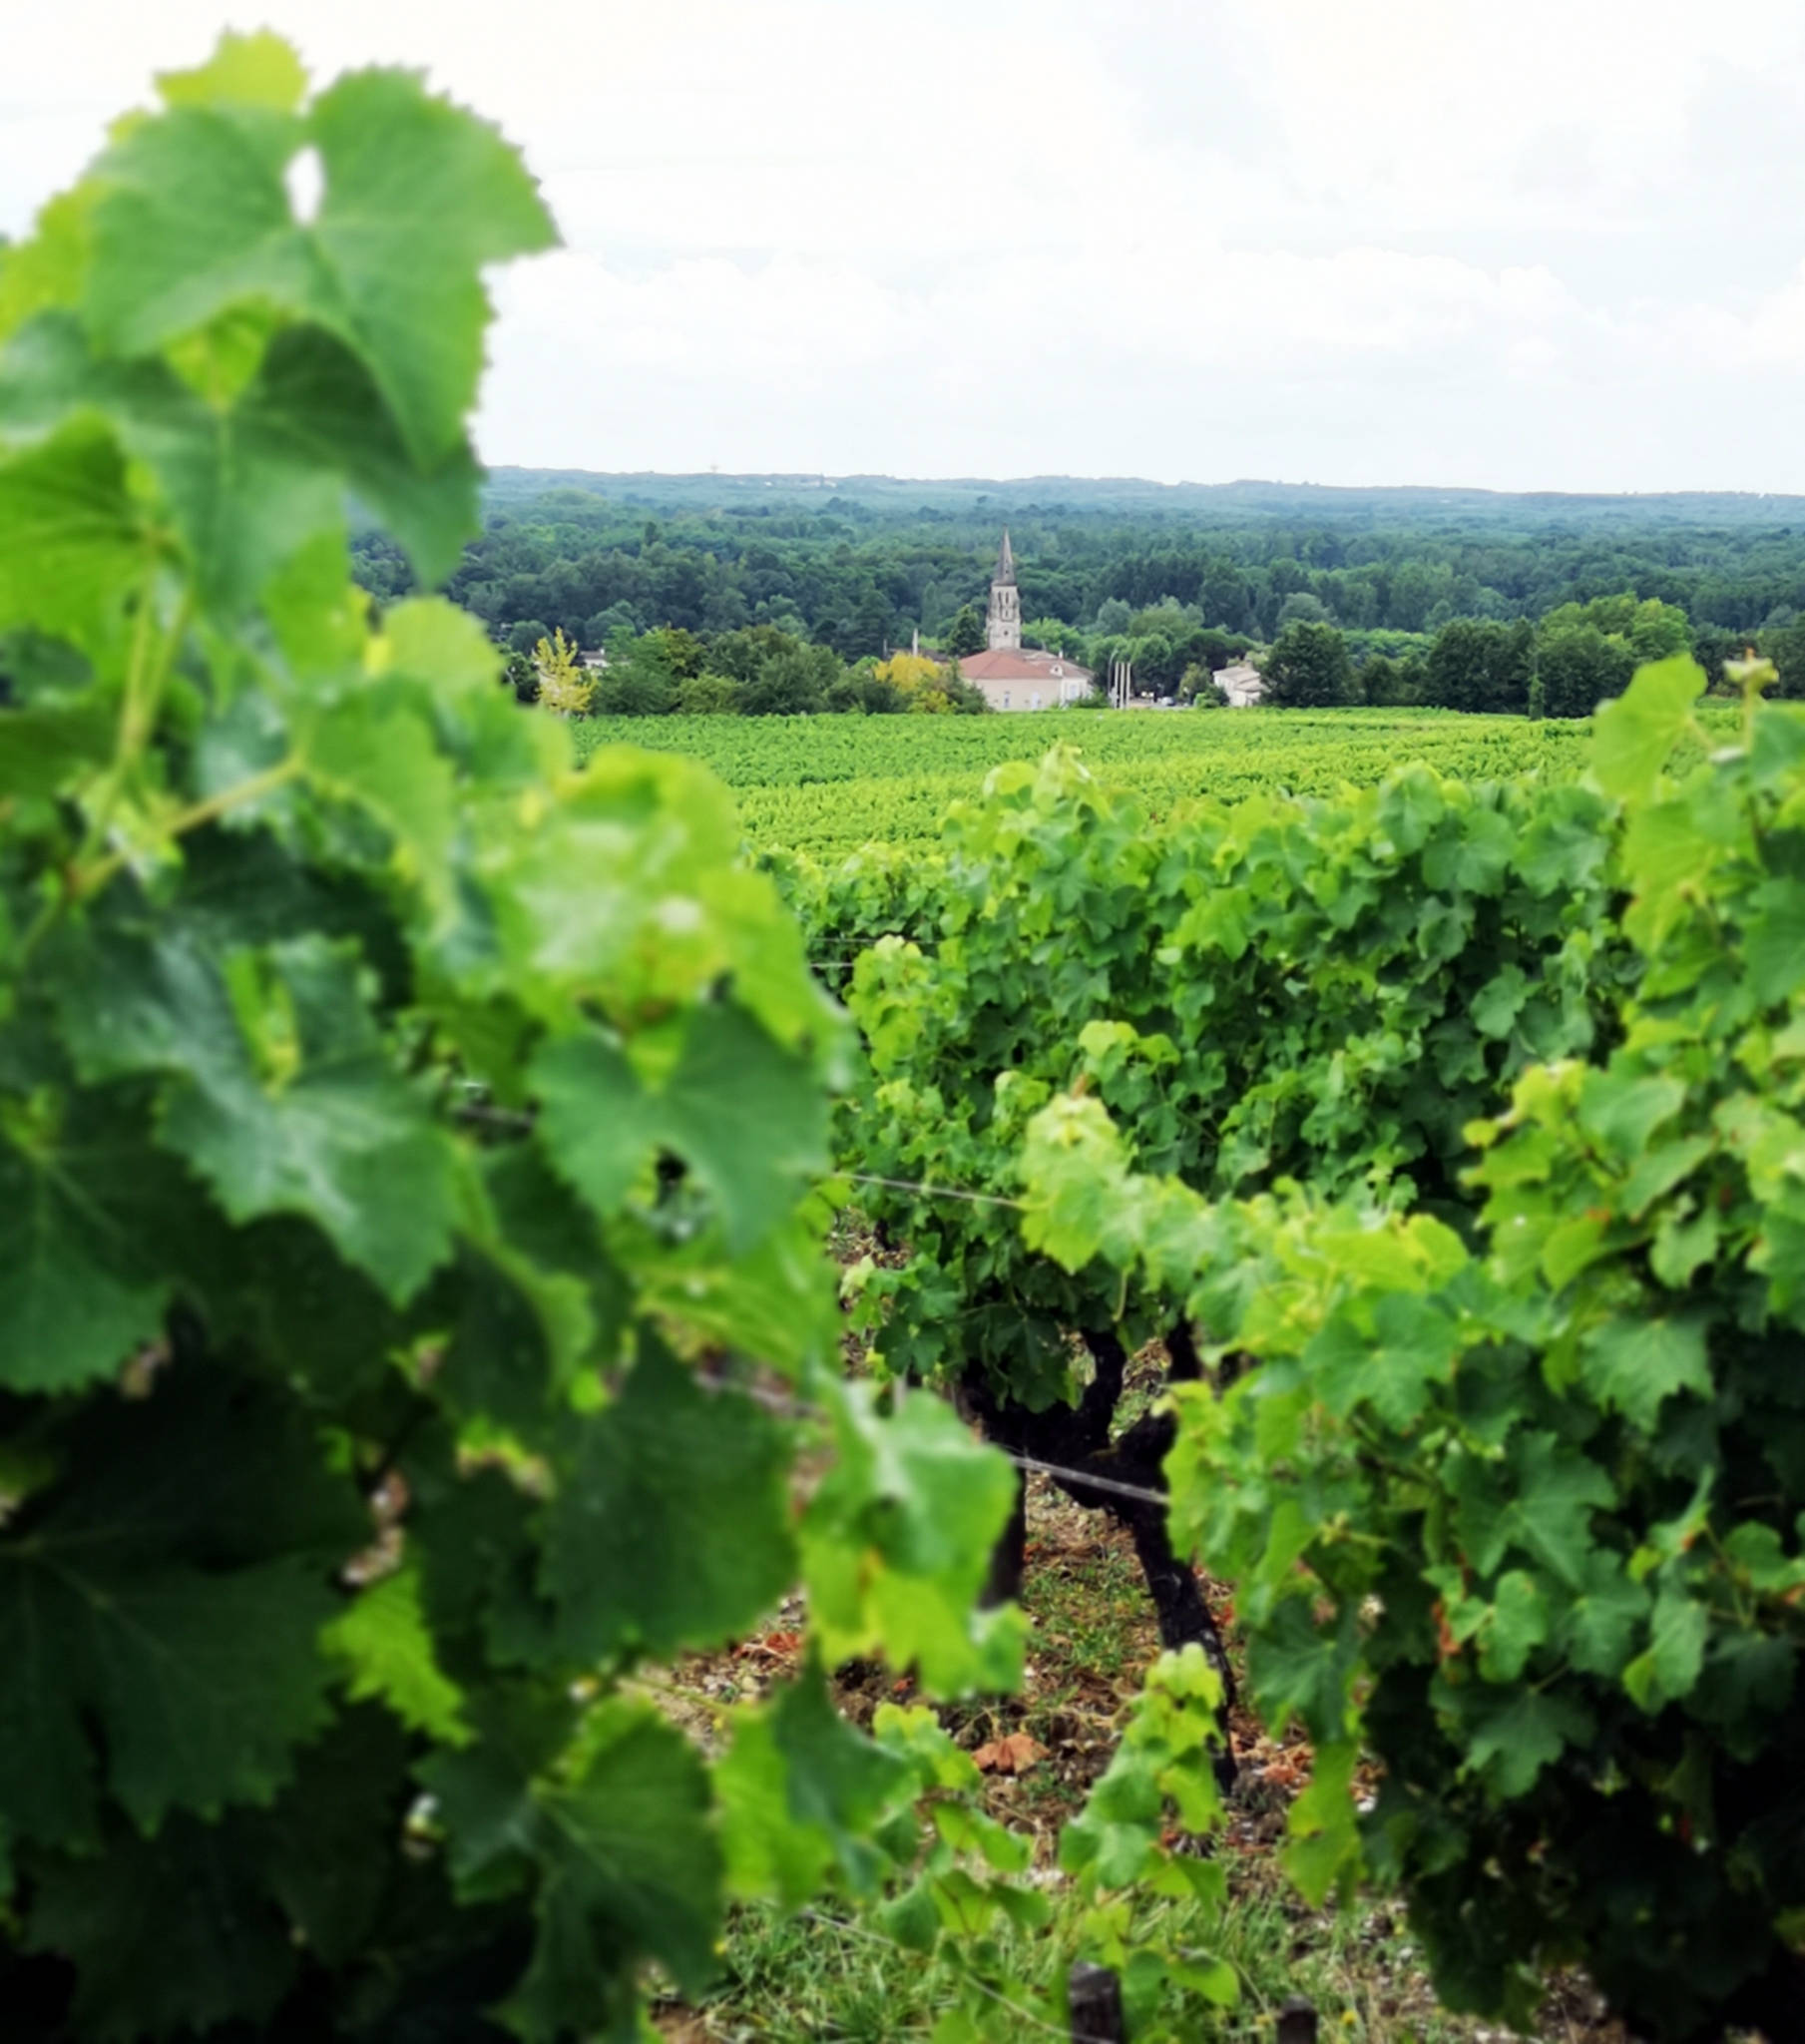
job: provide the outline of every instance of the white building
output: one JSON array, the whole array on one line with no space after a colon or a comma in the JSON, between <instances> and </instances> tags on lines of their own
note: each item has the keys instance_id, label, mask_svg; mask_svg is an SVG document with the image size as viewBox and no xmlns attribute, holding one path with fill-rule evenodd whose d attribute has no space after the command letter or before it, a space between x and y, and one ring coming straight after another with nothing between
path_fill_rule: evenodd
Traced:
<instances>
[{"instance_id":1,"label":"white building","mask_svg":"<svg viewBox=\"0 0 1805 2044\"><path fill-rule=\"evenodd\" d=\"M1212 678L1229 708L1256 707L1262 699L1264 683L1259 670L1246 660L1241 660L1216 672Z\"/></svg>"}]
</instances>

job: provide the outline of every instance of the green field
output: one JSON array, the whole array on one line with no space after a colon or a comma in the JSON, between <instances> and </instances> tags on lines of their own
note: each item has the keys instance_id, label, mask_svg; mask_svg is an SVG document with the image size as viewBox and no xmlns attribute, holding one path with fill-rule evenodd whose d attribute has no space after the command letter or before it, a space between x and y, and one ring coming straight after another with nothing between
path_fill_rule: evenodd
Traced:
<instances>
[{"instance_id":1,"label":"green field","mask_svg":"<svg viewBox=\"0 0 1805 2044\"><path fill-rule=\"evenodd\" d=\"M1535 768L1552 778L1570 778L1581 769L1590 724L1467 716L1437 711L1351 710L1328 712L1145 713L1133 716L1054 712L977 718L855 717L593 719L577 726L577 749L585 758L603 744L630 743L703 760L731 788L753 841L830 853L877 837L892 842L933 841L949 803L978 793L987 770L1008 760L1038 760L1056 743L1076 744L1103 781L1130 788L1156 815L1193 796L1232 798L1263 789L1325 795L1346 784L1372 785L1402 764L1422 760L1450 776L1492 780Z\"/></svg>"}]
</instances>

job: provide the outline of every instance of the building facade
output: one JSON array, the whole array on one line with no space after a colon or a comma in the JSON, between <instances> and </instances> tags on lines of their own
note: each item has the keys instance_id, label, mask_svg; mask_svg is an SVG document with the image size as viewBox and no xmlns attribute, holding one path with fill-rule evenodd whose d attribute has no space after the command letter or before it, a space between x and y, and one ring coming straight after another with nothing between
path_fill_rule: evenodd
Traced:
<instances>
[{"instance_id":1,"label":"building facade","mask_svg":"<svg viewBox=\"0 0 1805 2044\"><path fill-rule=\"evenodd\" d=\"M1022 647L1020 596L1009 536L1005 528L997 569L991 587L987 625L988 650L956 662L961 678L979 689L994 710L1030 711L1051 709L1082 700L1092 692L1093 672L1063 655Z\"/></svg>"},{"instance_id":2,"label":"building facade","mask_svg":"<svg viewBox=\"0 0 1805 2044\"><path fill-rule=\"evenodd\" d=\"M1258 669L1246 660L1241 660L1216 672L1212 680L1229 708L1255 707L1262 701L1264 683Z\"/></svg>"}]
</instances>

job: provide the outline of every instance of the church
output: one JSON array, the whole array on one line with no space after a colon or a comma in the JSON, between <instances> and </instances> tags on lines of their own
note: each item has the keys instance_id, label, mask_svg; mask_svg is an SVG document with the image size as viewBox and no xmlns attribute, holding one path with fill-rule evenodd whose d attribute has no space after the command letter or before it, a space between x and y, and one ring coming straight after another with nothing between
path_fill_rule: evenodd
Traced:
<instances>
[{"instance_id":1,"label":"church","mask_svg":"<svg viewBox=\"0 0 1805 2044\"><path fill-rule=\"evenodd\" d=\"M988 613L988 646L986 652L961 658L955 663L962 678L980 690L994 711L1024 711L1051 709L1083 699L1092 692L1093 673L1069 658L1049 652L1021 647L1021 602L1009 536L1005 528L997 570L992 580Z\"/></svg>"}]
</instances>

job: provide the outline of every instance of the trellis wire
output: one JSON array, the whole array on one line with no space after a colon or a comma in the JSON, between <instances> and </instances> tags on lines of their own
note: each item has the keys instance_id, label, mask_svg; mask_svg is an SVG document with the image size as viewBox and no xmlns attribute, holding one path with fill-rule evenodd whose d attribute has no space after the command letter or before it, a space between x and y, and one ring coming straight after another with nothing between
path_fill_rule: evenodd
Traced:
<instances>
[{"instance_id":1,"label":"trellis wire","mask_svg":"<svg viewBox=\"0 0 1805 2044\"><path fill-rule=\"evenodd\" d=\"M992 1443L1009 1462L1026 1473L1034 1473L1135 1502L1164 1508L1169 1505L1169 1494L1108 1476L1017 1453ZM698 1379L711 1393L735 1392L780 1416L826 1422L831 1416L820 1407L757 1385L706 1377Z\"/></svg>"}]
</instances>

